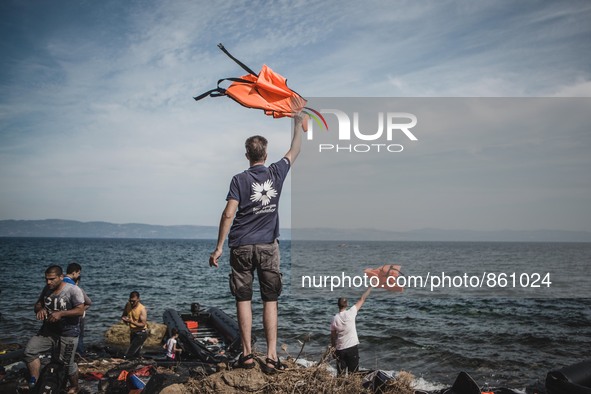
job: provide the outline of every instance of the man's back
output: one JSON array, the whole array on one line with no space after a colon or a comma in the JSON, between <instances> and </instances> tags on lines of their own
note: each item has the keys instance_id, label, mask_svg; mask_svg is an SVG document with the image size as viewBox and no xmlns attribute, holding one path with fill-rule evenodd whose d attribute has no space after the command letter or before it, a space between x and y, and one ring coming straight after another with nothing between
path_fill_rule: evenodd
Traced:
<instances>
[{"instance_id":1,"label":"man's back","mask_svg":"<svg viewBox=\"0 0 591 394\"><path fill-rule=\"evenodd\" d=\"M261 164L252 166L247 170L233 177L227 199L233 199L238 201L238 209L229 233L229 247L234 248L242 245L272 243L279 235L279 222L278 209L283 183L290 168L290 163L285 157L267 167Z\"/></svg>"},{"instance_id":2,"label":"man's back","mask_svg":"<svg viewBox=\"0 0 591 394\"><path fill-rule=\"evenodd\" d=\"M336 342L336 349L339 350L348 348L359 344L356 328L356 321L357 309L355 305L349 309L345 311L337 313L334 317L330 329L336 331L337 335Z\"/></svg>"}]
</instances>

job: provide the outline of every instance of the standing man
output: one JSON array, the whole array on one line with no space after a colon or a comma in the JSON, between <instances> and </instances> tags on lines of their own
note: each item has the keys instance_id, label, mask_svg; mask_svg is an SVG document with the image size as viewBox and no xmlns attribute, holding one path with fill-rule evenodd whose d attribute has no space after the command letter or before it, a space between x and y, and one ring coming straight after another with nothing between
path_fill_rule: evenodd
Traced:
<instances>
[{"instance_id":1,"label":"standing man","mask_svg":"<svg viewBox=\"0 0 591 394\"><path fill-rule=\"evenodd\" d=\"M260 365L263 371L270 374L285 368L279 361L276 350L277 340L278 298L282 289L279 248L277 239L279 235L279 224L278 207L283 183L301 148L301 130L307 129L302 123L308 121L297 114L294 118L294 127L292 141L289 149L282 159L272 164L268 168L264 165L267 158L267 140L259 135L248 138L245 143L246 155L250 165L248 169L232 178L225 208L221 217L216 248L212 253L209 260L210 266L218 267L218 260L222 254L225 237L229 234L228 241L231 252L230 259L231 268L230 289L236 300L237 314L240 328L243 351L237 366L248 369L255 366L251 346L252 314L251 303L253 291L253 272L257 271L263 305L263 323L267 345L267 353L265 363Z\"/></svg>"},{"instance_id":2,"label":"standing man","mask_svg":"<svg viewBox=\"0 0 591 394\"><path fill-rule=\"evenodd\" d=\"M64 282L74 285L78 286L82 292L84 297L84 314L80 318L80 333L77 347L76 352L81 356L85 356L85 350L83 338L84 338L85 318L86 310L88 310L92 304L91 300L83 289L79 287L79 283L81 279L81 266L76 262L72 262L67 266L66 275L64 278Z\"/></svg>"},{"instance_id":3,"label":"standing man","mask_svg":"<svg viewBox=\"0 0 591 394\"><path fill-rule=\"evenodd\" d=\"M39 358L40 353L47 352L53 350L54 355L59 353L59 359L67 368L70 385L68 393L75 393L79 392L78 379L78 368L74 360L79 332L79 318L84 312L84 296L79 288L63 281L63 272L61 266L53 265L46 269L45 274L46 285L42 291L34 307L37 319L43 321L42 327L36 335L30 339L26 346L24 358L30 373L30 386L34 386L39 378L41 364Z\"/></svg>"},{"instance_id":4,"label":"standing man","mask_svg":"<svg viewBox=\"0 0 591 394\"><path fill-rule=\"evenodd\" d=\"M81 275L81 265L76 262L70 262L67 267L66 271L66 275L63 280L65 282L74 285L76 284L76 282Z\"/></svg>"},{"instance_id":5,"label":"standing man","mask_svg":"<svg viewBox=\"0 0 591 394\"><path fill-rule=\"evenodd\" d=\"M140 301L140 294L136 291L132 291L130 294L129 299L124 308L121 318L130 327L130 345L126 353L125 358L130 359L139 357L142 346L149 334L147 320L147 311L144 305Z\"/></svg>"},{"instance_id":6,"label":"standing man","mask_svg":"<svg viewBox=\"0 0 591 394\"><path fill-rule=\"evenodd\" d=\"M337 362L337 371L338 375L344 374L348 370L349 373L358 371L359 363L359 350L358 348L359 342L356 329L356 317L357 313L361 308L372 289L370 286L363 294L354 306L347 310L348 302L346 298L339 298L338 301L339 312L334 317L331 324L331 344L336 350L335 354Z\"/></svg>"}]
</instances>

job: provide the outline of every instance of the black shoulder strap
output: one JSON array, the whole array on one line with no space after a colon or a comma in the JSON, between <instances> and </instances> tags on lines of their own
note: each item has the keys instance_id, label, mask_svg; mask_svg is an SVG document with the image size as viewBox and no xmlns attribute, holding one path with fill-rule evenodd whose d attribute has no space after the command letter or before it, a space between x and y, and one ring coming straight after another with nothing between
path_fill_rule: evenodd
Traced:
<instances>
[{"instance_id":1,"label":"black shoulder strap","mask_svg":"<svg viewBox=\"0 0 591 394\"><path fill-rule=\"evenodd\" d=\"M233 60L246 71L251 74L257 76L258 74L254 72L254 71L237 59L226 50L222 43L219 43L218 46L220 50L221 50L228 56Z\"/></svg>"},{"instance_id":2,"label":"black shoulder strap","mask_svg":"<svg viewBox=\"0 0 591 394\"><path fill-rule=\"evenodd\" d=\"M213 97L217 97L223 95L224 95L225 90L224 90L220 88L216 88L205 92L200 95L193 97L195 101L198 101L204 98L209 96Z\"/></svg>"},{"instance_id":3,"label":"black shoulder strap","mask_svg":"<svg viewBox=\"0 0 591 394\"><path fill-rule=\"evenodd\" d=\"M254 83L250 81L239 78L225 78L218 80L217 88L212 89L201 94L193 98L196 102L208 96L213 97L217 97L225 95L226 90L220 87L220 83L226 80L234 82L249 83ZM226 50L222 43L218 43L218 48L221 50L247 72L255 76L259 76L254 71L237 59Z\"/></svg>"},{"instance_id":4,"label":"black shoulder strap","mask_svg":"<svg viewBox=\"0 0 591 394\"><path fill-rule=\"evenodd\" d=\"M241 83L254 84L254 82L245 79L239 78L224 78L217 81L217 88L212 89L201 94L193 98L196 102L208 96L213 97L217 97L225 95L226 90L219 85L224 81L240 82Z\"/></svg>"}]
</instances>

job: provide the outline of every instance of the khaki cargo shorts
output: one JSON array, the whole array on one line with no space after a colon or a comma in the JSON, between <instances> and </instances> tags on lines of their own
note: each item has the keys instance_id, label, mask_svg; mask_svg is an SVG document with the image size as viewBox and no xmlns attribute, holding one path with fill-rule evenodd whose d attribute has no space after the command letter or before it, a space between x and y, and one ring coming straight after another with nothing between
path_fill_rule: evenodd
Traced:
<instances>
[{"instance_id":1,"label":"khaki cargo shorts","mask_svg":"<svg viewBox=\"0 0 591 394\"><path fill-rule=\"evenodd\" d=\"M279 246L277 240L273 243L269 244L244 245L231 249L230 263L232 270L229 280L231 292L235 297L237 301L251 301L253 292L253 274L256 269L260 287L261 297L263 301L276 301L281 293L282 289L282 275L279 270L280 264L280 259Z\"/></svg>"}]
</instances>

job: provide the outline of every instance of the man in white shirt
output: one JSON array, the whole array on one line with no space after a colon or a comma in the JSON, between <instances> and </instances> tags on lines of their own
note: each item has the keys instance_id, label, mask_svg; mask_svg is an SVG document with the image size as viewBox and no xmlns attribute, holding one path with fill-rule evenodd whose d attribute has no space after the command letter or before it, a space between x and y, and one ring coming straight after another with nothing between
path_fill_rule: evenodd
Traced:
<instances>
[{"instance_id":1,"label":"man in white shirt","mask_svg":"<svg viewBox=\"0 0 591 394\"><path fill-rule=\"evenodd\" d=\"M348 302L346 298L339 298L338 301L339 312L334 317L331 324L331 344L336 350L335 354L337 362L337 373L340 375L346 372L357 372L359 365L359 352L358 348L359 342L357 334L355 321L357 313L361 308L372 289L370 286L363 294L354 306L348 309Z\"/></svg>"}]
</instances>

